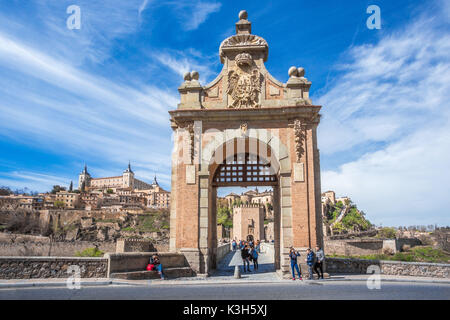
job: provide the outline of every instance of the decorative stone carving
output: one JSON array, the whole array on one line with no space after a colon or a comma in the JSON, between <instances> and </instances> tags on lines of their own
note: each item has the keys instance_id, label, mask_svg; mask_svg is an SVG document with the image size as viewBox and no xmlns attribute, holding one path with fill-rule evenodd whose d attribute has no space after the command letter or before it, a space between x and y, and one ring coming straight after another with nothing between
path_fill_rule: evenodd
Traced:
<instances>
[{"instance_id":1,"label":"decorative stone carving","mask_svg":"<svg viewBox=\"0 0 450 320\"><path fill-rule=\"evenodd\" d=\"M246 123L244 123L240 125L241 135L242 136L246 136L248 131L248 124Z\"/></svg>"},{"instance_id":2,"label":"decorative stone carving","mask_svg":"<svg viewBox=\"0 0 450 320\"><path fill-rule=\"evenodd\" d=\"M251 66L252 60L252 56L249 54L245 52L238 54L235 59L237 65L241 67L244 66Z\"/></svg>"},{"instance_id":3,"label":"decorative stone carving","mask_svg":"<svg viewBox=\"0 0 450 320\"><path fill-rule=\"evenodd\" d=\"M227 93L231 95L232 101L228 108L255 108L259 107L259 96L261 89L261 76L257 66L251 67L252 62L250 54L244 53L239 55L239 60L236 67L228 73L228 84Z\"/></svg>"},{"instance_id":4,"label":"decorative stone carving","mask_svg":"<svg viewBox=\"0 0 450 320\"><path fill-rule=\"evenodd\" d=\"M191 123L186 126L187 133L188 131L189 145L189 158L192 164L194 162L194 158L195 154L194 144L195 140L194 139L195 135L194 130L194 125L195 124Z\"/></svg>"},{"instance_id":5,"label":"decorative stone carving","mask_svg":"<svg viewBox=\"0 0 450 320\"><path fill-rule=\"evenodd\" d=\"M294 135L296 158L296 162L299 163L302 155L303 155L304 151L304 141L305 137L304 126L301 121L302 120L296 119L293 126L294 130Z\"/></svg>"},{"instance_id":6,"label":"decorative stone carving","mask_svg":"<svg viewBox=\"0 0 450 320\"><path fill-rule=\"evenodd\" d=\"M293 66L289 68L288 73L289 77L291 78L295 78L299 81L303 83L307 83L308 81L305 77L304 79L305 71L303 67L297 67Z\"/></svg>"},{"instance_id":7,"label":"decorative stone carving","mask_svg":"<svg viewBox=\"0 0 450 320\"><path fill-rule=\"evenodd\" d=\"M261 37L253 34L237 34L228 38L223 41L220 47L221 49L227 47L232 47L247 46L251 45L266 46L268 47L267 41Z\"/></svg>"}]
</instances>

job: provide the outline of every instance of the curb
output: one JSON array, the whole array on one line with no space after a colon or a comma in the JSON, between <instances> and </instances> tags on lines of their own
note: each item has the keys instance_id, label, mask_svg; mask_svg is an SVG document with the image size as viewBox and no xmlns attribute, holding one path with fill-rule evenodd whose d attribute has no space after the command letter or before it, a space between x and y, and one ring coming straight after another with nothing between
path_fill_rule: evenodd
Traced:
<instances>
[{"instance_id":1,"label":"curb","mask_svg":"<svg viewBox=\"0 0 450 320\"><path fill-rule=\"evenodd\" d=\"M158 280L152 280L136 282L128 280L113 280L97 281L80 281L80 287L106 286L113 285L129 285L133 286L166 285L208 285L215 284L220 285L227 284L231 285L236 284L285 284L289 283L294 284L293 280L280 280L276 281L270 280L220 280L216 281L202 280L190 280L186 281L168 280L164 281ZM60 282L31 282L27 283L23 282L11 283L0 283L0 289L17 288L61 287L68 286L65 280ZM295 284L299 283L304 284L318 284L330 282L349 281L360 282L369 280L366 278L350 278L340 277L321 280L304 280L300 282L296 281ZM381 282L398 282L421 283L448 284L450 285L450 280L416 279L385 279L381 278Z\"/></svg>"},{"instance_id":2,"label":"curb","mask_svg":"<svg viewBox=\"0 0 450 320\"><path fill-rule=\"evenodd\" d=\"M66 280L62 282L32 282L26 283L22 282L12 283L0 283L0 289L17 288L28 288L37 287L35 288L44 287L63 287L67 286ZM95 282L89 281L81 281L80 284L81 287L96 286L104 286L108 285L113 284L113 281L109 280L105 281L99 281Z\"/></svg>"}]
</instances>

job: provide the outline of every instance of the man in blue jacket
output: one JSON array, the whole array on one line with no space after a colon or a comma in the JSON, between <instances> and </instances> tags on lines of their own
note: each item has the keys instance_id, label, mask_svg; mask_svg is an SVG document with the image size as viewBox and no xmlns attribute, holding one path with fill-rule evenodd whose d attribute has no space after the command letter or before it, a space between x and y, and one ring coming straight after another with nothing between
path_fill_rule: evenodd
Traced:
<instances>
[{"instance_id":1,"label":"man in blue jacket","mask_svg":"<svg viewBox=\"0 0 450 320\"><path fill-rule=\"evenodd\" d=\"M299 277L299 280L302 280L302 276L297 263L297 257L301 256L299 255L301 254L297 251L292 247L291 246L289 256L290 260L293 279L295 282L295 270L296 270Z\"/></svg>"},{"instance_id":2,"label":"man in blue jacket","mask_svg":"<svg viewBox=\"0 0 450 320\"><path fill-rule=\"evenodd\" d=\"M309 248L307 250L307 255L306 262L308 266L309 278L309 280L313 280L313 268L315 260L315 255L313 251Z\"/></svg>"}]
</instances>

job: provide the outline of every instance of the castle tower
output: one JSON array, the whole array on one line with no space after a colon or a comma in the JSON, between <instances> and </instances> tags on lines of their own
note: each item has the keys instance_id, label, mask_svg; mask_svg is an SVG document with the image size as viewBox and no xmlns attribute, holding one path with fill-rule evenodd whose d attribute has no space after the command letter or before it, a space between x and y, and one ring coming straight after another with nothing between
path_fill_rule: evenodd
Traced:
<instances>
[{"instance_id":1,"label":"castle tower","mask_svg":"<svg viewBox=\"0 0 450 320\"><path fill-rule=\"evenodd\" d=\"M133 189L134 189L134 173L131 168L130 162L129 161L128 167L123 173L123 187L129 187Z\"/></svg>"},{"instance_id":2,"label":"castle tower","mask_svg":"<svg viewBox=\"0 0 450 320\"><path fill-rule=\"evenodd\" d=\"M90 186L91 177L87 170L87 166L85 163L83 171L79 174L78 187L79 190L82 190L83 182L85 187L86 188Z\"/></svg>"}]
</instances>

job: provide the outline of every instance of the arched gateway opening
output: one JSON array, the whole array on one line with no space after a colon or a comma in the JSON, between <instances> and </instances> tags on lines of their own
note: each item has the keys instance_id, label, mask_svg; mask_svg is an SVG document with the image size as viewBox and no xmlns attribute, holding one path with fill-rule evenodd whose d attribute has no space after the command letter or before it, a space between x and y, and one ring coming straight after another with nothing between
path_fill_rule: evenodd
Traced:
<instances>
[{"instance_id":1,"label":"arched gateway opening","mask_svg":"<svg viewBox=\"0 0 450 320\"><path fill-rule=\"evenodd\" d=\"M217 224L217 189L220 187L242 187L265 186L272 187L274 192L274 201L273 205L274 217L274 245L273 260L276 269L280 269L280 236L279 232L280 218L279 183L280 165L271 147L264 142L255 138L250 138L245 137L233 138L219 146L214 152L209 164L209 172L211 191L209 198L211 205L208 216L209 222L208 247L213 249L218 247ZM214 269L217 265L217 252L211 250L209 265ZM254 230L248 232L248 235L236 240L244 240L248 241L263 240L261 233L258 240L253 237ZM259 221L261 224L265 221Z\"/></svg>"},{"instance_id":2,"label":"arched gateway opening","mask_svg":"<svg viewBox=\"0 0 450 320\"><path fill-rule=\"evenodd\" d=\"M319 111L321 107L312 104L309 95L310 82L304 77L304 68L289 68L289 79L285 84L272 77L263 64L268 59L268 44L264 39L251 33L251 24L247 19L247 12L239 13L239 20L236 24L236 34L229 37L220 44L219 53L223 68L219 75L210 83L204 86L200 85L198 72L194 71L185 74L183 83L178 89L182 99L176 110L170 111L171 125L174 131L174 150L172 158L171 212L170 223L170 251L184 254L190 267L198 274L208 274L217 266L217 188L228 186L270 186L273 190L274 228L274 259L277 270L281 276L289 276L289 264L288 253L291 246L302 251L317 244L322 245L322 232L320 186L320 169L316 130L320 120Z\"/></svg>"}]
</instances>

